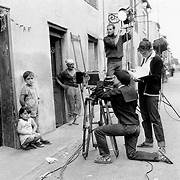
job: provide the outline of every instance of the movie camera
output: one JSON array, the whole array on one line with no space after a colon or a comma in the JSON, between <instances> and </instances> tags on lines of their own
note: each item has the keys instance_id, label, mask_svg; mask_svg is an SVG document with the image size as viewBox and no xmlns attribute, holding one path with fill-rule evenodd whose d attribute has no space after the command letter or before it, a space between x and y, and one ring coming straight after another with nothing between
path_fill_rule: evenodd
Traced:
<instances>
[{"instance_id":1,"label":"movie camera","mask_svg":"<svg viewBox=\"0 0 180 180\"><path fill-rule=\"evenodd\" d=\"M106 89L106 90L111 89L113 88L114 80L114 76L105 76L107 77L103 80L104 81L100 80L99 73L98 71L93 71L91 72L76 72L76 82L79 84L84 84L84 86L91 91L90 96L92 98L96 99L96 89L100 86L104 86L102 87Z\"/></svg>"},{"instance_id":2,"label":"movie camera","mask_svg":"<svg viewBox=\"0 0 180 180\"><path fill-rule=\"evenodd\" d=\"M99 86L103 87L103 89L109 89L113 87L114 82L114 78L112 77L107 77L102 81L100 81L99 72L97 71L93 71L95 72L77 72L76 75L76 82L79 84L84 84L84 82L87 89L88 87L89 91L89 97L86 97L84 101L84 108L83 129L83 135L82 154L85 160L86 159L88 155L90 145L90 141L92 141L92 146L96 148L97 148L97 144L94 140L94 134L93 136L94 127L92 126L96 125L101 126L105 124L112 124L110 113L114 113L109 110L110 106L108 106L107 102L99 98L96 93ZM119 153L119 152L116 140L114 136L110 136L110 139L115 156L118 157ZM94 108L95 105L99 105L100 115L100 117L96 118L97 115L95 115ZM98 119L99 121L96 120Z\"/></svg>"}]
</instances>

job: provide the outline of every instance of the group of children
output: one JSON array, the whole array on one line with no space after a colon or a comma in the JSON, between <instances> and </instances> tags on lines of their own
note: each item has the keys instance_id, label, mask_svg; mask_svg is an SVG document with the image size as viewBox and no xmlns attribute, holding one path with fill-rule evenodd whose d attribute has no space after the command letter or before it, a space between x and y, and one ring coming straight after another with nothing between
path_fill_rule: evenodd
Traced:
<instances>
[{"instance_id":1,"label":"group of children","mask_svg":"<svg viewBox=\"0 0 180 180\"><path fill-rule=\"evenodd\" d=\"M19 113L19 119L17 125L17 131L19 135L20 140L21 148L25 150L34 149L38 147L44 147L44 144L51 144L48 140L44 140L41 136L40 132L39 131L38 112L38 108L39 100L37 89L34 83L34 73L30 71L26 71L25 73L24 71L23 77L25 84L22 89L20 94L20 98L19 100L22 107L20 108Z\"/></svg>"}]
</instances>

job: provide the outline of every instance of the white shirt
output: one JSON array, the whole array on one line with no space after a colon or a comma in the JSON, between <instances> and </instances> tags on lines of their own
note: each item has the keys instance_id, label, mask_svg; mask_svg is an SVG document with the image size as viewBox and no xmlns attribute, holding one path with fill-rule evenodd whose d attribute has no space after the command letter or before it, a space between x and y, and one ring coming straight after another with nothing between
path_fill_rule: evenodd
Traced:
<instances>
[{"instance_id":1,"label":"white shirt","mask_svg":"<svg viewBox=\"0 0 180 180\"><path fill-rule=\"evenodd\" d=\"M151 60L155 57L155 52L153 49L151 56L147 58L145 58L144 63L143 62L142 66L138 66L135 70L134 72L130 71L129 72L131 76L134 76L132 77L136 79L147 76L150 74L150 64Z\"/></svg>"}]
</instances>

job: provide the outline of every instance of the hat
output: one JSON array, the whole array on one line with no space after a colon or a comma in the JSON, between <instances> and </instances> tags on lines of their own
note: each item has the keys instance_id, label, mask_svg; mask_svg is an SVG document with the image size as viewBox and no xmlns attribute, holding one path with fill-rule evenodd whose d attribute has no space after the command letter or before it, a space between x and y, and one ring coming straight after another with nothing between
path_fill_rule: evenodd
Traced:
<instances>
[{"instance_id":1,"label":"hat","mask_svg":"<svg viewBox=\"0 0 180 180\"><path fill-rule=\"evenodd\" d=\"M116 76L113 75L111 76L106 76L104 80L107 82L109 82L114 81L114 77Z\"/></svg>"},{"instance_id":2,"label":"hat","mask_svg":"<svg viewBox=\"0 0 180 180\"><path fill-rule=\"evenodd\" d=\"M72 59L68 59L64 62L67 64L74 64L74 60Z\"/></svg>"},{"instance_id":3,"label":"hat","mask_svg":"<svg viewBox=\"0 0 180 180\"><path fill-rule=\"evenodd\" d=\"M129 85L130 83L131 77L129 73L125 70L116 70L114 73L114 74L121 83L125 85Z\"/></svg>"},{"instance_id":4,"label":"hat","mask_svg":"<svg viewBox=\"0 0 180 180\"><path fill-rule=\"evenodd\" d=\"M114 76L106 76L106 78L104 80L104 86L110 86L114 84L114 77L116 76L112 75Z\"/></svg>"}]
</instances>

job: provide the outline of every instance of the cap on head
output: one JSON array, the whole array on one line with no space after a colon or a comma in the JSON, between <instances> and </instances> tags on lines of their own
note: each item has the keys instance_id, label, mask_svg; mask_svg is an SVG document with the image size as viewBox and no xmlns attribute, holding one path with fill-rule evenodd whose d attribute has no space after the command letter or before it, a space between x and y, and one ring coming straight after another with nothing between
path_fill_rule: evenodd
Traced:
<instances>
[{"instance_id":1,"label":"cap on head","mask_svg":"<svg viewBox=\"0 0 180 180\"><path fill-rule=\"evenodd\" d=\"M68 59L64 62L67 64L74 64L74 60L72 59Z\"/></svg>"},{"instance_id":2,"label":"cap on head","mask_svg":"<svg viewBox=\"0 0 180 180\"><path fill-rule=\"evenodd\" d=\"M105 81L109 81L109 82L113 81L115 76L113 75L111 76L107 76L105 77Z\"/></svg>"},{"instance_id":3,"label":"cap on head","mask_svg":"<svg viewBox=\"0 0 180 180\"><path fill-rule=\"evenodd\" d=\"M131 77L129 73L125 70L116 70L114 73L114 74L121 83L121 84L125 85L129 85L130 83Z\"/></svg>"}]
</instances>

